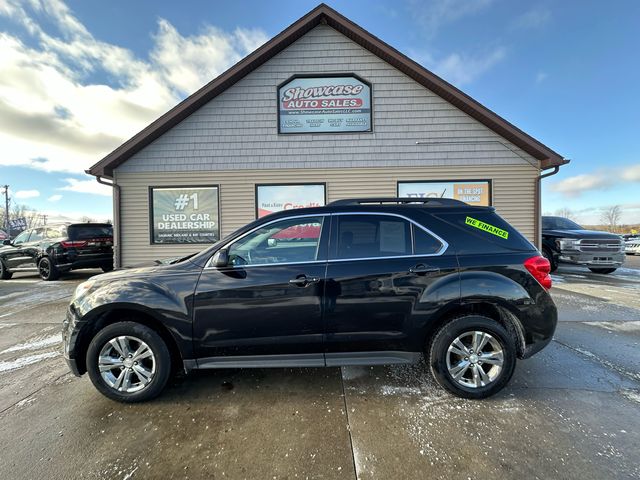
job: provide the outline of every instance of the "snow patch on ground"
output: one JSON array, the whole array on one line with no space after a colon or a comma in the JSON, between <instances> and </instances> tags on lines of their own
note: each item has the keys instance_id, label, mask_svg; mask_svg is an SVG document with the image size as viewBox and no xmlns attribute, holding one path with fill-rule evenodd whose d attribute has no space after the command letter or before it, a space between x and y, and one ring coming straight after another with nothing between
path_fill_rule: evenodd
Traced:
<instances>
[{"instance_id":1,"label":"snow patch on ground","mask_svg":"<svg viewBox=\"0 0 640 480\"><path fill-rule=\"evenodd\" d=\"M53 358L59 356L61 352L47 352L45 353L37 354L19 358L15 360L9 361L4 361L0 362L0 373L11 371L22 368L29 365L39 362L43 360Z\"/></svg>"},{"instance_id":2,"label":"snow patch on ground","mask_svg":"<svg viewBox=\"0 0 640 480\"><path fill-rule=\"evenodd\" d=\"M620 393L628 399L638 403L640 404L640 391L632 390L621 390L621 392Z\"/></svg>"},{"instance_id":3,"label":"snow patch on ground","mask_svg":"<svg viewBox=\"0 0 640 480\"><path fill-rule=\"evenodd\" d=\"M18 402L16 405L19 408L27 406L34 402L36 399L36 398L32 396L24 399Z\"/></svg>"},{"instance_id":4,"label":"snow patch on ground","mask_svg":"<svg viewBox=\"0 0 640 480\"><path fill-rule=\"evenodd\" d=\"M21 344L15 345L4 350L0 352L0 354L19 351L30 350L35 350L47 347L61 343L62 337L60 333L44 338L38 339L28 342Z\"/></svg>"},{"instance_id":5,"label":"snow patch on ground","mask_svg":"<svg viewBox=\"0 0 640 480\"><path fill-rule=\"evenodd\" d=\"M587 325L595 326L606 329L612 331L629 332L633 332L640 331L640 321L627 321L623 322L582 322Z\"/></svg>"},{"instance_id":6,"label":"snow patch on ground","mask_svg":"<svg viewBox=\"0 0 640 480\"><path fill-rule=\"evenodd\" d=\"M5 328L12 327L16 325L15 323L3 323L5 324L0 324L0 329Z\"/></svg>"},{"instance_id":7,"label":"snow patch on ground","mask_svg":"<svg viewBox=\"0 0 640 480\"><path fill-rule=\"evenodd\" d=\"M343 380L352 380L366 376L368 372L367 373L368 368L361 366L345 366L341 368L341 372Z\"/></svg>"}]
</instances>

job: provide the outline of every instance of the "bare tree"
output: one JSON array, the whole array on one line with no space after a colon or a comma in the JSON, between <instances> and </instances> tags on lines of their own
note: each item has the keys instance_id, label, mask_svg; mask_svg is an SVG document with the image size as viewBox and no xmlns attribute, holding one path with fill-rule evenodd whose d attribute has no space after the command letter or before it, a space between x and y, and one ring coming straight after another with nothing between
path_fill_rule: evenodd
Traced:
<instances>
[{"instance_id":1,"label":"bare tree","mask_svg":"<svg viewBox=\"0 0 640 480\"><path fill-rule=\"evenodd\" d=\"M610 230L615 232L621 219L622 209L620 205L615 205L603 209L601 216L601 220Z\"/></svg>"},{"instance_id":2,"label":"bare tree","mask_svg":"<svg viewBox=\"0 0 640 480\"><path fill-rule=\"evenodd\" d=\"M94 223L95 221L95 220L88 216L84 216L81 218L81 222L84 223Z\"/></svg>"},{"instance_id":3,"label":"bare tree","mask_svg":"<svg viewBox=\"0 0 640 480\"><path fill-rule=\"evenodd\" d=\"M576 216L574 212L570 209L568 207L564 207L557 210L556 209L555 215L558 216L570 219L575 221L576 220Z\"/></svg>"},{"instance_id":4,"label":"bare tree","mask_svg":"<svg viewBox=\"0 0 640 480\"><path fill-rule=\"evenodd\" d=\"M43 223L43 216L36 211L24 205L15 204L11 206L9 213L9 220L11 221L24 218L26 222L26 228L30 228L42 225ZM3 210L0 214L0 225L5 226L4 212Z\"/></svg>"}]
</instances>

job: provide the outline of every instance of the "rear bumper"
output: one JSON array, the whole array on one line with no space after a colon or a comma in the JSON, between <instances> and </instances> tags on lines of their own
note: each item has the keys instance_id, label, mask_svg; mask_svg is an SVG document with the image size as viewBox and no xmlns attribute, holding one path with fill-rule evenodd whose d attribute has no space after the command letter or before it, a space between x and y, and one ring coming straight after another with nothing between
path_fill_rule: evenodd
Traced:
<instances>
[{"instance_id":1,"label":"rear bumper","mask_svg":"<svg viewBox=\"0 0 640 480\"><path fill-rule=\"evenodd\" d=\"M562 251L557 259L561 262L587 266L592 267L600 267L604 268L611 267L619 267L624 263L625 257L625 252L619 252L614 253L608 252L588 252Z\"/></svg>"},{"instance_id":2,"label":"rear bumper","mask_svg":"<svg viewBox=\"0 0 640 480\"><path fill-rule=\"evenodd\" d=\"M69 270L87 268L99 268L106 265L113 265L113 254L111 253L104 254L103 252L99 254L91 254L75 255L69 254L59 255L54 258L55 263L57 268L61 270Z\"/></svg>"}]
</instances>

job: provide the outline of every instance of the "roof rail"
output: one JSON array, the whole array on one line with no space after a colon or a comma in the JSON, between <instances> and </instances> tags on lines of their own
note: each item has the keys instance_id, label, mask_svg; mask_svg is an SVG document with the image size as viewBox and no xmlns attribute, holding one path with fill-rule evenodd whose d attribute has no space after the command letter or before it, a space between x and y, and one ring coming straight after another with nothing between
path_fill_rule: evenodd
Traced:
<instances>
[{"instance_id":1,"label":"roof rail","mask_svg":"<svg viewBox=\"0 0 640 480\"><path fill-rule=\"evenodd\" d=\"M329 205L334 206L360 205L377 204L381 205L388 204L420 204L436 206L464 206L468 204L459 200L447 198L427 198L405 197L375 197L373 198L361 198L343 199L335 201L329 203Z\"/></svg>"}]
</instances>

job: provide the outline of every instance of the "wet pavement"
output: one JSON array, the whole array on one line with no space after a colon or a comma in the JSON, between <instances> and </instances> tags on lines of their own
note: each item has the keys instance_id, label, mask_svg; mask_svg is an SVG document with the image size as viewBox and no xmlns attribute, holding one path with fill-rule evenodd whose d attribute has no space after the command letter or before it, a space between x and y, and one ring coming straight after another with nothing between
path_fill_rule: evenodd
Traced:
<instances>
[{"instance_id":1,"label":"wet pavement","mask_svg":"<svg viewBox=\"0 0 640 480\"><path fill-rule=\"evenodd\" d=\"M58 282L40 282L34 276L18 275L12 281L0 281L0 479L80 478L115 479L158 478L338 479L469 478L560 478L567 479L640 478L640 262L637 256L624 269L604 277L576 267L562 267L554 276L553 296L559 308L561 321L552 344L533 358L519 362L512 383L499 395L483 401L461 400L442 391L433 383L422 364L411 366L236 370L203 372L173 381L163 396L147 404L123 405L108 400L96 392L86 377L78 379L69 374L60 353L60 325L70 296L78 282L99 271L80 272Z\"/></svg>"}]
</instances>

